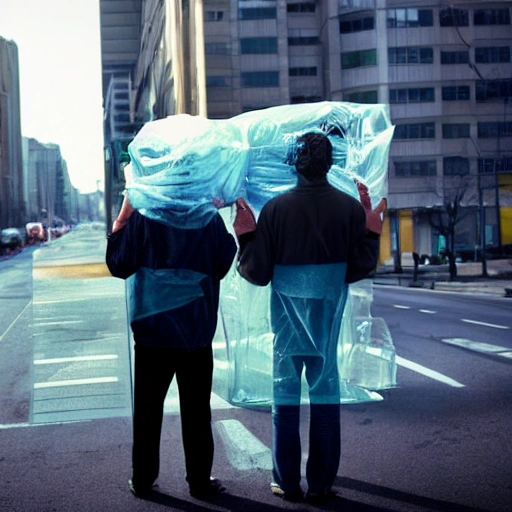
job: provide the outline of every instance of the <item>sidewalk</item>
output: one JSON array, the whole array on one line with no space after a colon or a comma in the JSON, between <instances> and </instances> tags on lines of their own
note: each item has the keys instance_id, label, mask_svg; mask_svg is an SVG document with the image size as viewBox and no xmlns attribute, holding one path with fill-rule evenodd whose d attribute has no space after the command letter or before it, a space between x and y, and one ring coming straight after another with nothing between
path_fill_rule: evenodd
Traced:
<instances>
[{"instance_id":1,"label":"sidewalk","mask_svg":"<svg viewBox=\"0 0 512 512\"><path fill-rule=\"evenodd\" d=\"M471 294L479 294L492 295L500 297L512 297L512 259L501 259L497 260L488 260L487 265L487 272L489 277L482 277L482 264L479 262L457 263L457 278L451 282L447 265L419 265L417 279L413 280L413 267L403 267L403 273L394 273L390 267L380 266L373 280L374 284L424 288L434 290L460 292Z\"/></svg>"}]
</instances>

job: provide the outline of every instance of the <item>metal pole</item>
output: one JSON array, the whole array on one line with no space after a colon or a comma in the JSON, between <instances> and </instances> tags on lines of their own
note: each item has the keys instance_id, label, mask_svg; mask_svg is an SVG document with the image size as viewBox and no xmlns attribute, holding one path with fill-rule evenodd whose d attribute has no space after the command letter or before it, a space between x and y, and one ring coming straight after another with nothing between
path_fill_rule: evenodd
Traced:
<instances>
[{"instance_id":1,"label":"metal pole","mask_svg":"<svg viewBox=\"0 0 512 512\"><path fill-rule=\"evenodd\" d=\"M480 174L478 174L478 195L479 199L480 221L480 244L481 248L482 270L482 277L488 277L486 256L485 251L486 242L485 235L485 209L483 201L483 193L481 184L480 179Z\"/></svg>"}]
</instances>

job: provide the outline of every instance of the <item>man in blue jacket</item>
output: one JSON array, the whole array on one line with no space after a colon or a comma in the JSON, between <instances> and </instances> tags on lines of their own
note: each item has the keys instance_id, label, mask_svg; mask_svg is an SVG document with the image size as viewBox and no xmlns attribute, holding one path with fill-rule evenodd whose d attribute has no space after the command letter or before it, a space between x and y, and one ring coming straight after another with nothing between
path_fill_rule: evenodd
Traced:
<instances>
[{"instance_id":1,"label":"man in blue jacket","mask_svg":"<svg viewBox=\"0 0 512 512\"><path fill-rule=\"evenodd\" d=\"M295 166L298 174L298 183L295 188L269 201L263 206L256 226L250 229L251 215L249 206L239 199L234 227L240 243L238 271L249 282L262 286L271 283L271 324L274 335L273 360L273 472L272 493L292 501L301 501L304 496L301 486L301 445L299 429L300 421L301 379L303 368L309 388L310 414L309 454L306 468L307 490L306 501L321 502L331 496L340 461L340 385L337 364L337 344L349 283L365 278L376 266L378 258L378 240L382 227L381 215L385 207L385 200L372 212L366 187L358 183L362 203L328 183L327 174L332 164L332 146L327 136L313 131L298 138Z\"/></svg>"},{"instance_id":2,"label":"man in blue jacket","mask_svg":"<svg viewBox=\"0 0 512 512\"><path fill-rule=\"evenodd\" d=\"M236 253L236 244L233 236L229 234L221 217L217 212L205 226L195 229L182 229L147 218L133 209L126 198L108 241L106 260L112 275L127 280L129 315L135 343L135 366L132 473L129 483L130 490L138 497L147 497L159 473L159 451L165 397L172 380L176 376L179 392L182 433L186 467L186 477L192 497L202 498L223 489L219 482L211 477L214 449L211 421L210 399L212 386L213 366L212 340L216 329L220 282L229 269Z\"/></svg>"}]
</instances>

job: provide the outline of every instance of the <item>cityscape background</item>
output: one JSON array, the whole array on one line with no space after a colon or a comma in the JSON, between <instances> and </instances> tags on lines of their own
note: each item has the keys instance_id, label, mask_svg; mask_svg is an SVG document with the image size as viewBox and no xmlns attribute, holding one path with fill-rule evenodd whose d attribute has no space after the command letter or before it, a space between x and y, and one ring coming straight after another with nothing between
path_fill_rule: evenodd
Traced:
<instances>
[{"instance_id":1,"label":"cityscape background","mask_svg":"<svg viewBox=\"0 0 512 512\"><path fill-rule=\"evenodd\" d=\"M463 259L482 259L512 251L512 119L511 1L425 0L191 0L184 2L153 0L99 0L99 11L105 158L104 175L104 215L108 226L119 209L129 142L145 122L180 113L224 119L249 110L279 105L329 100L388 104L395 132L390 151L388 208L381 244L381 262L393 261L399 268L402 255L414 253L430 260L447 255Z\"/></svg>"}]
</instances>

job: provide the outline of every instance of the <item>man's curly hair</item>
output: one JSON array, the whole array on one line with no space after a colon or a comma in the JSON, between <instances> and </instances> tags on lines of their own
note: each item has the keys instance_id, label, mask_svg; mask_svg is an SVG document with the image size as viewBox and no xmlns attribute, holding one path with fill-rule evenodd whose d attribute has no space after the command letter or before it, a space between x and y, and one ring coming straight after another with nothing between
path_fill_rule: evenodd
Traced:
<instances>
[{"instance_id":1,"label":"man's curly hair","mask_svg":"<svg viewBox=\"0 0 512 512\"><path fill-rule=\"evenodd\" d=\"M325 134L314 132L310 132L300 136L297 140L297 149L295 165L297 172L310 181L316 181L325 177L333 163L332 155L333 151L332 144Z\"/></svg>"}]
</instances>

